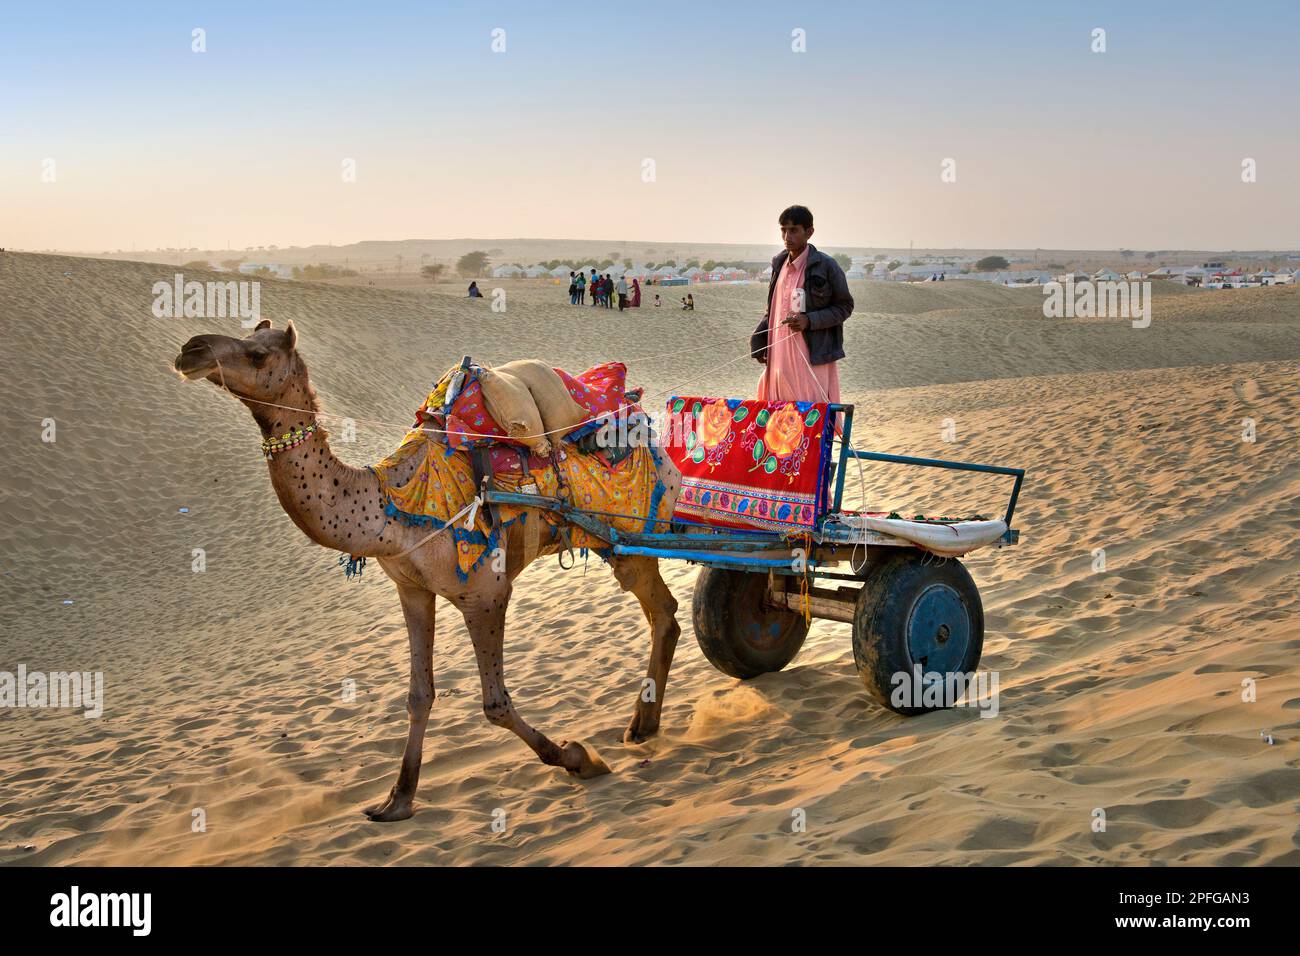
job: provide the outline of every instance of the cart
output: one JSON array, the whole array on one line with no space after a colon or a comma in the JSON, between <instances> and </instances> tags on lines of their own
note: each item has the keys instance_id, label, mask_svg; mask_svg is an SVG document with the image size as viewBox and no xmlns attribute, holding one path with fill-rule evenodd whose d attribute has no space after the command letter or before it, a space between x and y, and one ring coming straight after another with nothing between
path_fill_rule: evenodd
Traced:
<instances>
[{"instance_id":1,"label":"cart","mask_svg":"<svg viewBox=\"0 0 1300 956\"><path fill-rule=\"evenodd\" d=\"M830 403L826 410L843 415L838 459L824 477L827 506L802 541L775 532L712 528L706 525L675 525L665 532L629 533L614 529L597 514L584 511L559 498L494 490L485 491L485 501L548 510L606 542L613 554L683 560L702 567L694 589L693 623L697 641L706 658L721 672L743 680L782 670L800 652L812 617L850 623L855 666L870 696L891 710L908 716L951 705L951 699L896 694L902 675L951 682L952 675L973 675L982 654L984 624L982 604L975 582L957 557L939 557L923 544L888 530L895 525L841 509L847 468L850 459L993 474L1015 478L1003 519L982 522L983 546L1001 548L1018 543L1020 533L1011 526L1024 477L1024 469L854 450L850 445L854 406ZM959 535L959 522L946 525ZM900 519L898 527L918 524Z\"/></svg>"}]
</instances>

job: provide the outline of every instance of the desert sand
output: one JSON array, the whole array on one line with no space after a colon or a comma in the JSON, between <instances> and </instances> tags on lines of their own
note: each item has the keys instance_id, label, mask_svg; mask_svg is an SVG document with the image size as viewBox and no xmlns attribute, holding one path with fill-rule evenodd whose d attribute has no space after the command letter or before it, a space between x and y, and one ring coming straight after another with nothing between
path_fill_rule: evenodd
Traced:
<instances>
[{"instance_id":1,"label":"desert sand","mask_svg":"<svg viewBox=\"0 0 1300 956\"><path fill-rule=\"evenodd\" d=\"M507 676L520 713L551 736L591 742L615 772L585 783L541 765L517 738L483 719L472 651L458 614L443 602L435 657L436 693L415 817L397 824L371 824L359 812L391 787L406 732L407 646L394 587L376 566L352 583L278 508L248 411L207 383L182 383L168 365L185 339L204 332L237 333L235 320L154 318L150 285L173 276L172 266L14 253L0 254L0 398L6 407L0 527L0 670L103 670L107 689L102 718L67 710L0 710L0 864L1299 864L1300 442L1300 288L1207 292L1157 286L1151 328L1133 330L1126 321L1044 319L1040 293L965 282L909 287L858 284L841 373L860 448L1022 466L1029 471L1018 514L1020 546L969 557L987 613L983 667L1001 675L998 717L965 708L905 720L869 701L854 670L847 625L818 621L788 669L743 684L712 669L693 642L690 600L696 567L664 563L683 629L658 737L640 747L621 744L649 647L644 618L596 558L567 572L543 558L517 581L506 634ZM407 289L263 281L262 313L279 327L291 318L326 411L358 419L356 444L332 443L351 464L373 463L393 448L431 382L465 353L489 363L534 356L575 371L616 358L650 394L751 395L758 367L743 354L766 290L756 285L694 288L697 312L644 308L630 313L571 307L560 285L485 281L508 290L505 314L464 298L461 282ZM905 511L996 511L1008 490L1000 480L873 465L850 475L850 500ZM43 419L56 420L57 441L41 441ZM206 571L192 571L194 548L206 552ZM193 810L206 814L206 832L192 832ZM1255 681L1256 701L1242 701L1244 679ZM1255 421L1256 441L1242 441L1245 418Z\"/></svg>"}]
</instances>

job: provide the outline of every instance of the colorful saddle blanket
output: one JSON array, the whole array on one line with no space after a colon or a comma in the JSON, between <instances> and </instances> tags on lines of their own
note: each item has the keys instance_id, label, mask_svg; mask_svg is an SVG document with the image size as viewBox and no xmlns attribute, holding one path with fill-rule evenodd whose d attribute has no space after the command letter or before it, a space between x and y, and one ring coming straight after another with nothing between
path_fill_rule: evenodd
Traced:
<instances>
[{"instance_id":1,"label":"colorful saddle blanket","mask_svg":"<svg viewBox=\"0 0 1300 956\"><path fill-rule=\"evenodd\" d=\"M498 525L490 525L482 508L477 512L472 527L464 528L465 518L447 525L477 494L468 447L452 448L422 430L412 430L393 454L371 468L381 481L387 517L409 524L434 528L446 527L457 545L458 577L463 581L499 543L501 530L532 517L524 507L496 504ZM492 481L498 489L562 498L580 509L605 513L602 520L619 530L636 533L665 529L671 517L656 470L655 449L640 445L613 467L602 455L577 453L575 449L557 449L554 461L530 457L526 474L519 455L508 454L517 467L496 469ZM574 548L590 548L607 559L608 544L570 524L570 542ZM560 516L547 510L534 511L553 529L565 523Z\"/></svg>"},{"instance_id":2,"label":"colorful saddle blanket","mask_svg":"<svg viewBox=\"0 0 1300 956\"><path fill-rule=\"evenodd\" d=\"M504 443L522 445L511 439L489 413L477 378L470 372L444 415L448 387L460 366L454 366L440 379L416 413L415 427L445 430L446 444L454 449L471 444ZM599 427L603 419L625 407L626 385L626 366L616 361L595 366L575 376L556 368L575 402L585 409L592 421L565 437L575 440ZM636 405L626 405L630 409L640 410Z\"/></svg>"},{"instance_id":3,"label":"colorful saddle blanket","mask_svg":"<svg viewBox=\"0 0 1300 956\"><path fill-rule=\"evenodd\" d=\"M665 449L682 473L682 490L673 515L680 520L730 528L801 532L811 529L825 510L833 419L824 403L767 402L701 397L675 397L668 399Z\"/></svg>"}]
</instances>

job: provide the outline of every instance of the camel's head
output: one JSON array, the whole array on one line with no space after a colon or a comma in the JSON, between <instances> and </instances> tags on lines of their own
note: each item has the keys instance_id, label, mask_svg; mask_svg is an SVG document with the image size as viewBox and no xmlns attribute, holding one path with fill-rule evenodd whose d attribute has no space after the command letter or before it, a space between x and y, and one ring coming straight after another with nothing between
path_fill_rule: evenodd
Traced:
<instances>
[{"instance_id":1,"label":"camel's head","mask_svg":"<svg viewBox=\"0 0 1300 956\"><path fill-rule=\"evenodd\" d=\"M300 397L306 387L306 368L296 353L297 335L291 321L283 331L272 330L270 320L262 320L250 335L241 339L216 334L195 336L185 343L172 365L187 380L206 379L226 389L249 406L260 421L278 404L286 404L285 399Z\"/></svg>"}]
</instances>

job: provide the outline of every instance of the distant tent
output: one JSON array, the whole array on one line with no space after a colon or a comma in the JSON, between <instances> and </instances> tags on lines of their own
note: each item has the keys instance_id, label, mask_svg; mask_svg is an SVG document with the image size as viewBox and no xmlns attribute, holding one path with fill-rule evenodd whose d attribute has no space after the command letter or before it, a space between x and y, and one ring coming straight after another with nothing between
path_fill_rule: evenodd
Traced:
<instances>
[{"instance_id":1,"label":"distant tent","mask_svg":"<svg viewBox=\"0 0 1300 956\"><path fill-rule=\"evenodd\" d=\"M1095 273L1092 278L1096 281L1119 281L1122 277L1118 274L1108 268L1104 268Z\"/></svg>"},{"instance_id":2,"label":"distant tent","mask_svg":"<svg viewBox=\"0 0 1300 956\"><path fill-rule=\"evenodd\" d=\"M556 267L550 271L549 275L559 278L567 277L571 271L576 271L570 266L561 265Z\"/></svg>"}]
</instances>

